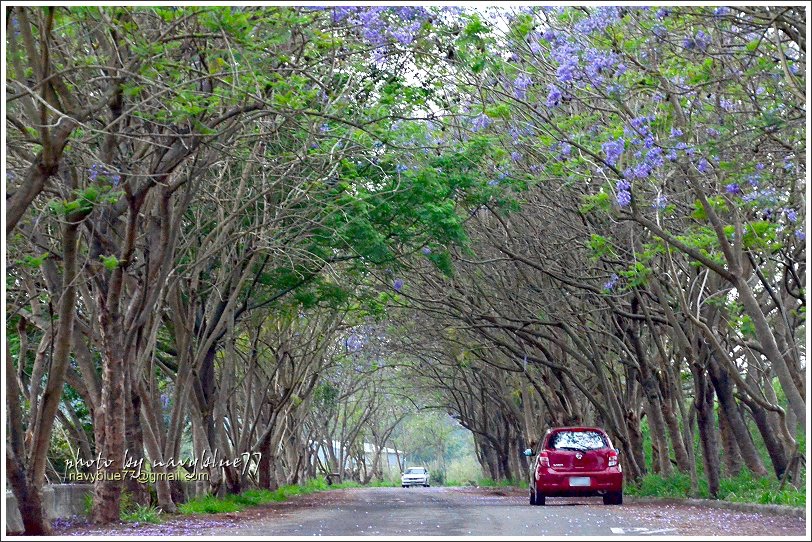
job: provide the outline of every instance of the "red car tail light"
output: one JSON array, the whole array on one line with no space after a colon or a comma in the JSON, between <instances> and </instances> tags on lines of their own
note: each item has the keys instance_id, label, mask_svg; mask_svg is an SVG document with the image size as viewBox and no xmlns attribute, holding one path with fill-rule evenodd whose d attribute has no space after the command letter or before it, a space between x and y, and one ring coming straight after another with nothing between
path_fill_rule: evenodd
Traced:
<instances>
[{"instance_id":1,"label":"red car tail light","mask_svg":"<svg viewBox=\"0 0 812 542\"><path fill-rule=\"evenodd\" d=\"M608 458L608 466L611 467L616 467L618 464L618 453L613 451L609 453Z\"/></svg>"},{"instance_id":2,"label":"red car tail light","mask_svg":"<svg viewBox=\"0 0 812 542\"><path fill-rule=\"evenodd\" d=\"M546 452L542 452L539 456L539 465L543 467L548 467L550 466L549 457L548 457Z\"/></svg>"}]
</instances>

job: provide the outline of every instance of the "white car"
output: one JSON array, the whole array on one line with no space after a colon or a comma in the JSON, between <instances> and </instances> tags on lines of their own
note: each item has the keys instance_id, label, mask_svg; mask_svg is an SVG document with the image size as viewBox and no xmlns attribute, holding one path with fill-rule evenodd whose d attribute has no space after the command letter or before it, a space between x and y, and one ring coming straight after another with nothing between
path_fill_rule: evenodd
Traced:
<instances>
[{"instance_id":1,"label":"white car","mask_svg":"<svg viewBox=\"0 0 812 542\"><path fill-rule=\"evenodd\" d=\"M430 487L430 475L428 470L423 467L410 467L405 470L401 477L402 487L419 486Z\"/></svg>"}]
</instances>

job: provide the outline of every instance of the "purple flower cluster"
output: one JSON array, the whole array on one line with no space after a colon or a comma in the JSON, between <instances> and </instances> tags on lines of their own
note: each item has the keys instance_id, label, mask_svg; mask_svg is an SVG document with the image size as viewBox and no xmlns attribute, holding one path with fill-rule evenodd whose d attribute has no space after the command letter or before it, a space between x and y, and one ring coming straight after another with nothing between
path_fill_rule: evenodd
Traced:
<instances>
[{"instance_id":1,"label":"purple flower cluster","mask_svg":"<svg viewBox=\"0 0 812 542\"><path fill-rule=\"evenodd\" d=\"M626 70L626 66L619 62L619 57L614 53L596 50L597 49L588 49L585 53L586 69L584 70L593 83L599 85L604 81L603 75L610 74L616 77L622 75Z\"/></svg>"},{"instance_id":2,"label":"purple flower cluster","mask_svg":"<svg viewBox=\"0 0 812 542\"><path fill-rule=\"evenodd\" d=\"M743 197L743 201L750 203L758 203L762 205L771 205L775 203L775 190L768 188L766 189L759 189L747 194Z\"/></svg>"},{"instance_id":3,"label":"purple flower cluster","mask_svg":"<svg viewBox=\"0 0 812 542\"><path fill-rule=\"evenodd\" d=\"M620 7L614 6L603 6L597 8L587 17L581 20L575 24L574 29L578 34L588 35L605 30L608 26L616 22L620 19Z\"/></svg>"},{"instance_id":4,"label":"purple flower cluster","mask_svg":"<svg viewBox=\"0 0 812 542\"><path fill-rule=\"evenodd\" d=\"M564 83L571 82L575 80L578 69L579 61L579 47L571 42L567 41L552 49L551 56L559 65L556 71L556 75L559 82Z\"/></svg>"},{"instance_id":5,"label":"purple flower cluster","mask_svg":"<svg viewBox=\"0 0 812 542\"><path fill-rule=\"evenodd\" d=\"M610 140L602 144L602 149L606 157L606 162L612 166L616 165L625 148L625 142L622 137L615 140Z\"/></svg>"},{"instance_id":6,"label":"purple flower cluster","mask_svg":"<svg viewBox=\"0 0 812 542\"><path fill-rule=\"evenodd\" d=\"M711 42L711 37L706 33L702 30L699 30L694 37L694 41L698 49L703 51L707 49Z\"/></svg>"},{"instance_id":7,"label":"purple flower cluster","mask_svg":"<svg viewBox=\"0 0 812 542\"><path fill-rule=\"evenodd\" d=\"M613 273L610 277L608 281L603 285L603 289L607 291L612 291L616 285L619 279L618 275Z\"/></svg>"},{"instance_id":8,"label":"purple flower cluster","mask_svg":"<svg viewBox=\"0 0 812 542\"><path fill-rule=\"evenodd\" d=\"M383 63L386 56L386 49L393 41L405 46L410 45L414 40L425 22L430 19L431 14L427 9L417 6L395 7L376 6L368 7L354 7L338 6L333 8L332 17L334 24L344 23L356 26L361 32L362 37L375 48L374 55L376 63Z\"/></svg>"},{"instance_id":9,"label":"purple flower cluster","mask_svg":"<svg viewBox=\"0 0 812 542\"><path fill-rule=\"evenodd\" d=\"M737 183L731 183L726 185L725 190L727 193L732 194L741 194L742 192L740 185Z\"/></svg>"},{"instance_id":10,"label":"purple flower cluster","mask_svg":"<svg viewBox=\"0 0 812 542\"><path fill-rule=\"evenodd\" d=\"M712 167L708 161L703 157L700 160L696 166L698 171L703 174L708 172L711 171Z\"/></svg>"},{"instance_id":11,"label":"purple flower cluster","mask_svg":"<svg viewBox=\"0 0 812 542\"><path fill-rule=\"evenodd\" d=\"M667 202L667 197L664 195L658 194L652 203L652 207L656 209L661 210L665 209Z\"/></svg>"},{"instance_id":12,"label":"purple flower cluster","mask_svg":"<svg viewBox=\"0 0 812 542\"><path fill-rule=\"evenodd\" d=\"M108 170L100 165L94 162L88 170L88 177L91 182L96 182L99 176L108 180L114 187L119 185L121 178L119 174Z\"/></svg>"},{"instance_id":13,"label":"purple flower cluster","mask_svg":"<svg viewBox=\"0 0 812 542\"><path fill-rule=\"evenodd\" d=\"M393 287L396 292L401 292L401 291L403 287L404 283L403 279L397 278L399 279L395 279L393 283Z\"/></svg>"},{"instance_id":14,"label":"purple flower cluster","mask_svg":"<svg viewBox=\"0 0 812 542\"><path fill-rule=\"evenodd\" d=\"M532 79L525 74L520 74L515 80L513 84L514 88L514 96L518 99L524 100L526 97L528 87L532 84Z\"/></svg>"},{"instance_id":15,"label":"purple flower cluster","mask_svg":"<svg viewBox=\"0 0 812 542\"><path fill-rule=\"evenodd\" d=\"M545 103L547 107L557 107L561 102L563 96L561 90L556 86L550 83L549 88L549 93L547 99Z\"/></svg>"},{"instance_id":16,"label":"purple flower cluster","mask_svg":"<svg viewBox=\"0 0 812 542\"><path fill-rule=\"evenodd\" d=\"M488 127L493 121L486 114L482 113L473 119L472 125L472 129L474 132L478 132Z\"/></svg>"},{"instance_id":17,"label":"purple flower cluster","mask_svg":"<svg viewBox=\"0 0 812 542\"><path fill-rule=\"evenodd\" d=\"M617 203L622 207L628 206L631 202L631 183L626 180L621 180L616 183L617 196L616 197Z\"/></svg>"}]
</instances>

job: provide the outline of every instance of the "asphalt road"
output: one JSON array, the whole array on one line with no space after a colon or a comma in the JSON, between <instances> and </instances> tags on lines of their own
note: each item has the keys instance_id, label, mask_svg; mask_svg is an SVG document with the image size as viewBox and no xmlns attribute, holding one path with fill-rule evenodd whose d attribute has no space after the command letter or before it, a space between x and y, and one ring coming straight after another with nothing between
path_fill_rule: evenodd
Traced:
<instances>
[{"instance_id":1,"label":"asphalt road","mask_svg":"<svg viewBox=\"0 0 812 542\"><path fill-rule=\"evenodd\" d=\"M506 489L433 488L369 488L329 491L297 498L285 503L255 508L239 513L173 519L162 525L124 525L84 530L75 526L59 534L124 535L208 535L289 537L294 536L534 536L618 536L745 536L762 535L799 537L805 535L805 520L800 518L741 512L675 504L630 503L619 506L605 506L600 498L563 499L549 498L547 506L530 506L523 492Z\"/></svg>"}]
</instances>

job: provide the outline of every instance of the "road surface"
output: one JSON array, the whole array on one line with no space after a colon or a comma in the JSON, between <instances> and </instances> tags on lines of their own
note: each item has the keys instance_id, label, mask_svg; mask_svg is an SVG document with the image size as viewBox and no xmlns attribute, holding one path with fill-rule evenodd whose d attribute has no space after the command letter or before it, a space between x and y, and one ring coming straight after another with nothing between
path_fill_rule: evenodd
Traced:
<instances>
[{"instance_id":1,"label":"road surface","mask_svg":"<svg viewBox=\"0 0 812 542\"><path fill-rule=\"evenodd\" d=\"M308 536L556 536L719 536L804 536L806 519L801 518L723 510L677 504L630 503L619 506L604 506L601 498L564 499L548 498L547 506L530 506L524 493L515 489L433 488L371 488L336 490L295 498L287 502L253 508L239 513L175 518L161 525L122 525L103 528L66 524L58 534L119 535L149 535Z\"/></svg>"}]
</instances>

